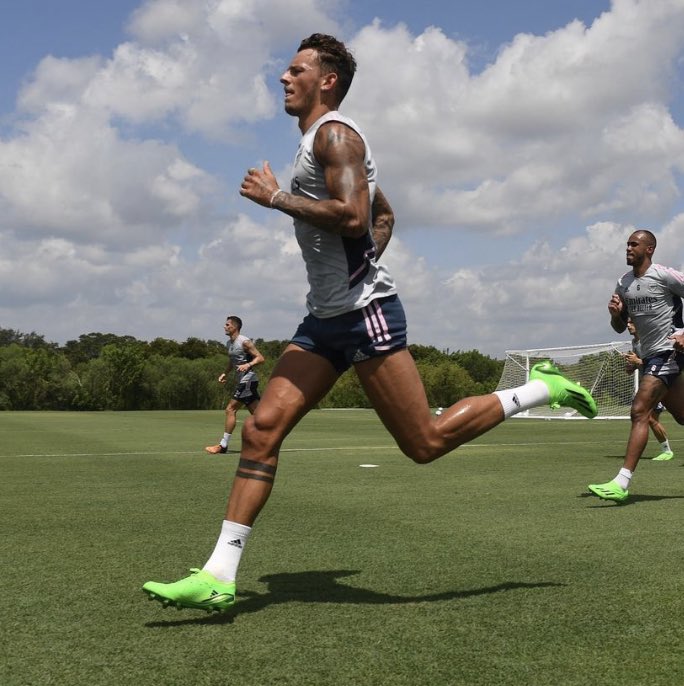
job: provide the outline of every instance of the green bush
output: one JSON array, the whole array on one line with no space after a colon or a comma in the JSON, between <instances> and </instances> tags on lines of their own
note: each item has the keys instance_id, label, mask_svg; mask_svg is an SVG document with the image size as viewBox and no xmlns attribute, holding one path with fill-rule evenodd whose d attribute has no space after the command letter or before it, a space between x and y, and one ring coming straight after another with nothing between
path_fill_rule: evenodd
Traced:
<instances>
[{"instance_id":1,"label":"green bush","mask_svg":"<svg viewBox=\"0 0 684 686\"><path fill-rule=\"evenodd\" d=\"M60 347L35 333L28 334L0 328L0 410L132 410L217 409L225 407L232 391L232 377L226 385L218 384L218 376L226 369L227 355L224 343L191 338L182 343L158 338L149 343L127 336L98 333L84 334ZM482 355L476 351L449 353L430 346L411 345L409 349L415 360L431 406L447 406L464 397L489 392L496 387L504 363ZM321 403L321 407L368 408L370 404L354 371L349 369ZM261 389L264 389L278 359L288 342L256 339L255 344L266 359L257 369Z\"/></svg>"}]
</instances>

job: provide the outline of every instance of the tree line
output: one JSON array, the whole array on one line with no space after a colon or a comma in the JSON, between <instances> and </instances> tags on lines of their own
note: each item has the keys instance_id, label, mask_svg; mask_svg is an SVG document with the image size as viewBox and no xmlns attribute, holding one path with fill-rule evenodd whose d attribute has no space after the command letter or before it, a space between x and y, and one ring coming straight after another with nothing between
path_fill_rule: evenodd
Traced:
<instances>
[{"instance_id":1,"label":"tree line","mask_svg":"<svg viewBox=\"0 0 684 686\"><path fill-rule=\"evenodd\" d=\"M87 333L61 346L34 332L27 333L0 328L0 410L163 410L216 409L225 407L232 389L230 384L222 385L216 381L227 366L226 342L190 337L184 343L158 337L149 342L109 333ZM409 345L424 383L430 405L445 407L464 397L491 392L498 383L504 363L475 351L441 351L432 346ZM342 376L320 407L370 407L354 371L350 370ZM267 361L257 368L263 390L277 360L289 341L266 341L260 338L253 341Z\"/></svg>"}]
</instances>

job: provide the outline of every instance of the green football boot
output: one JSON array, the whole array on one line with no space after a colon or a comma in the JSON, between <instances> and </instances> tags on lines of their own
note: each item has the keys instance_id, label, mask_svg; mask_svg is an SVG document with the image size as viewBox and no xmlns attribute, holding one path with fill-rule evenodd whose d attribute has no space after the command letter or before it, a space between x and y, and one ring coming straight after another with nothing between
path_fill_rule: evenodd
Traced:
<instances>
[{"instance_id":1,"label":"green football boot","mask_svg":"<svg viewBox=\"0 0 684 686\"><path fill-rule=\"evenodd\" d=\"M184 608L199 609L209 612L221 612L229 608L235 603L236 587L234 582L228 583L219 581L207 571L193 568L189 576L172 583L164 583L149 581L143 585L143 591L148 594L150 600L157 600L165 606L174 606L178 609Z\"/></svg>"},{"instance_id":2,"label":"green football boot","mask_svg":"<svg viewBox=\"0 0 684 686\"><path fill-rule=\"evenodd\" d=\"M594 418L597 413L596 403L590 393L578 384L571 381L564 377L555 365L548 360L534 365L530 372L529 380L540 380L545 383L549 390L550 396L549 403L551 408L568 407L574 409L587 418Z\"/></svg>"},{"instance_id":3,"label":"green football boot","mask_svg":"<svg viewBox=\"0 0 684 686\"><path fill-rule=\"evenodd\" d=\"M589 490L598 497L605 500L610 500L618 502L623 502L628 498L629 492L621 487L614 481L611 481L603 484L593 484L588 486Z\"/></svg>"}]
</instances>

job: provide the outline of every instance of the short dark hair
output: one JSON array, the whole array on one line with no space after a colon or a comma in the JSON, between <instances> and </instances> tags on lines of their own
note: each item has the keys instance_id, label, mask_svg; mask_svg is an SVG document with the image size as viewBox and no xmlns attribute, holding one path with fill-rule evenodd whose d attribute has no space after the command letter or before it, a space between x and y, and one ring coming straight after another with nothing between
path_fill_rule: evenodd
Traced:
<instances>
[{"instance_id":1,"label":"short dark hair","mask_svg":"<svg viewBox=\"0 0 684 686\"><path fill-rule=\"evenodd\" d=\"M340 102L344 99L351 85L357 67L356 62L352 54L341 41L332 36L319 33L315 33L301 41L298 52L307 49L316 50L322 72L326 74L334 72L338 76L337 83L338 93Z\"/></svg>"},{"instance_id":2,"label":"short dark hair","mask_svg":"<svg viewBox=\"0 0 684 686\"><path fill-rule=\"evenodd\" d=\"M657 241L655 236L650 230L642 229L638 229L633 233L640 234L646 237L648 245L652 246L655 249L657 245Z\"/></svg>"},{"instance_id":3,"label":"short dark hair","mask_svg":"<svg viewBox=\"0 0 684 686\"><path fill-rule=\"evenodd\" d=\"M239 330L241 330L243 322L242 322L241 318L235 315L229 315L226 319L227 322L232 321L238 329Z\"/></svg>"}]
</instances>

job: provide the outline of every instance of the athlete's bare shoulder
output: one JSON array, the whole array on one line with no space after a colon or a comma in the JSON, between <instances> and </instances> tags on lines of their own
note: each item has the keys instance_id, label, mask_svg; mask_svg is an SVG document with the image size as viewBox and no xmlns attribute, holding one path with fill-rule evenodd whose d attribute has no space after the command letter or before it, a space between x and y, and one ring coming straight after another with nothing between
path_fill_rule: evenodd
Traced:
<instances>
[{"instance_id":1,"label":"athlete's bare shoulder","mask_svg":"<svg viewBox=\"0 0 684 686\"><path fill-rule=\"evenodd\" d=\"M355 161L363 161L365 154L365 144L358 132L343 122L336 120L323 123L317 132L314 140L313 151L316 158L322 165L339 163L342 159L346 162Z\"/></svg>"}]
</instances>

